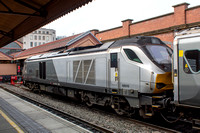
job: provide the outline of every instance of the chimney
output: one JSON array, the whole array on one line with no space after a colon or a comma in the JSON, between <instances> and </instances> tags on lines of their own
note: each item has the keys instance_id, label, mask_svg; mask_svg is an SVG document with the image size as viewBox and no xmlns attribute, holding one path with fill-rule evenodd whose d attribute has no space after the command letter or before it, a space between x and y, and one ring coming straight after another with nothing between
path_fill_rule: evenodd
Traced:
<instances>
[{"instance_id":1,"label":"chimney","mask_svg":"<svg viewBox=\"0 0 200 133\"><path fill-rule=\"evenodd\" d=\"M129 36L130 34L130 23L131 25L133 20L131 19L125 19L127 20L123 20L122 23L123 32L124 36Z\"/></svg>"},{"instance_id":2,"label":"chimney","mask_svg":"<svg viewBox=\"0 0 200 133\"><path fill-rule=\"evenodd\" d=\"M174 7L174 23L175 25L179 25L186 24L186 9L187 9L189 4L187 3L182 3L180 4L172 6Z\"/></svg>"}]
</instances>

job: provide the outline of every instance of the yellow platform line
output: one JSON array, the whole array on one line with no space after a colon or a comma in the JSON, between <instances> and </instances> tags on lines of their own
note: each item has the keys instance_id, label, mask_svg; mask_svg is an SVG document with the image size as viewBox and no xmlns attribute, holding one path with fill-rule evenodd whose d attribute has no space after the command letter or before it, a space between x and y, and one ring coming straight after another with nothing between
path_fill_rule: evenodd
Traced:
<instances>
[{"instance_id":1,"label":"yellow platform line","mask_svg":"<svg viewBox=\"0 0 200 133\"><path fill-rule=\"evenodd\" d=\"M16 129L18 133L24 133L11 119L2 111L0 109L0 113L10 124L10 125Z\"/></svg>"}]
</instances>

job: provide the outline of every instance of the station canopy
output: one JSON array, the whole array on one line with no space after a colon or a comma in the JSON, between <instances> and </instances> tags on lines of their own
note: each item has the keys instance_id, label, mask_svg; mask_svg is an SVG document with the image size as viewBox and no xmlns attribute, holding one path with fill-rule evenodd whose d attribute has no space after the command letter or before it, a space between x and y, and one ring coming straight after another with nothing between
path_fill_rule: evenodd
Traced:
<instances>
[{"instance_id":1,"label":"station canopy","mask_svg":"<svg viewBox=\"0 0 200 133\"><path fill-rule=\"evenodd\" d=\"M21 37L45 25L62 16L92 1L93 0L0 0L0 48L6 45L11 42L16 40Z\"/></svg>"}]
</instances>

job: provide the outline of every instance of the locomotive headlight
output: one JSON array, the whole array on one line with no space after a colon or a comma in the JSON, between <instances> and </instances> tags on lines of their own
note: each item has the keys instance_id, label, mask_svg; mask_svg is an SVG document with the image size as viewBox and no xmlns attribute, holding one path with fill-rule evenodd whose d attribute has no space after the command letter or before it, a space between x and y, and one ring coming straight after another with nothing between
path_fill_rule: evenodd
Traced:
<instances>
[{"instance_id":1,"label":"locomotive headlight","mask_svg":"<svg viewBox=\"0 0 200 133\"><path fill-rule=\"evenodd\" d=\"M156 83L156 88L159 89L160 89L166 86L166 84L162 83Z\"/></svg>"}]
</instances>

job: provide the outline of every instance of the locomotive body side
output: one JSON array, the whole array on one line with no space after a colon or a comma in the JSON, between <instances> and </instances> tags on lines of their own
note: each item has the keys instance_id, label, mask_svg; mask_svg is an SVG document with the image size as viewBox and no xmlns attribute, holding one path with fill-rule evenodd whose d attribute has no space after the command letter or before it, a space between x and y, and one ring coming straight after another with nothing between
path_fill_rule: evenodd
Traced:
<instances>
[{"instance_id":1,"label":"locomotive body side","mask_svg":"<svg viewBox=\"0 0 200 133\"><path fill-rule=\"evenodd\" d=\"M71 52L62 55L50 56L39 56L26 60L24 70L24 82L30 89L38 89L49 92L59 94L73 98L78 98L85 102L89 106L94 104L112 106L118 114L133 113L135 109L140 110L140 114L144 117L153 115L153 108L162 108L163 92L173 90L171 82L166 80L166 77L170 75L165 65L166 70L161 69L162 65L157 65L153 59L148 57L148 55L145 50L148 52L146 45L142 47L135 44L133 45L129 45L118 43L122 46L112 44L105 50L89 52L83 52L78 54ZM167 48L162 44L155 47L157 48L162 47ZM150 52L152 52L149 50L149 56L153 56Z\"/></svg>"}]
</instances>

